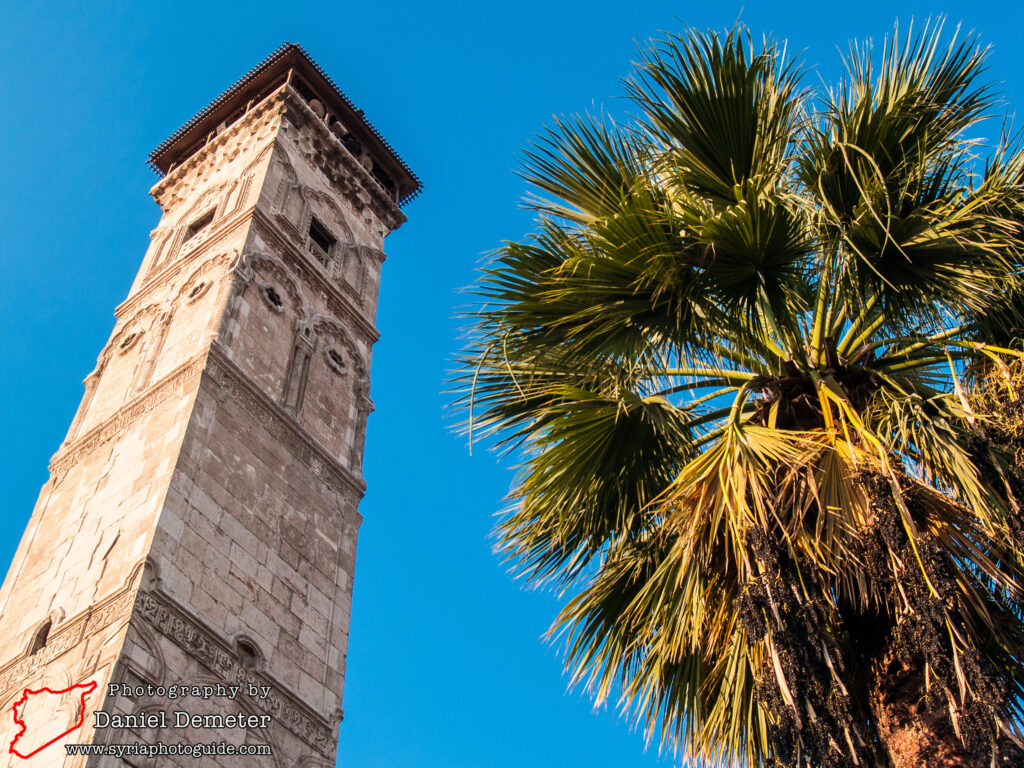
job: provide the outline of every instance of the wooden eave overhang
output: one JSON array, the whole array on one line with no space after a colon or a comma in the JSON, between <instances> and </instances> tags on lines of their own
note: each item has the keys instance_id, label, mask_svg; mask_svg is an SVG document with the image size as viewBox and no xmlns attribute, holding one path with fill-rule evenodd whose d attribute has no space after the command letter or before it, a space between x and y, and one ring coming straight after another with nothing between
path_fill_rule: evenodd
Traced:
<instances>
[{"instance_id":1,"label":"wooden eave overhang","mask_svg":"<svg viewBox=\"0 0 1024 768\"><path fill-rule=\"evenodd\" d=\"M161 177L206 145L221 127L232 123L288 81L306 100L319 99L333 119L338 120L363 147L373 161L374 166L388 175L396 186L396 202L401 206L416 196L421 188L421 182L390 145L299 44L285 43L207 106L150 153L149 164Z\"/></svg>"}]
</instances>

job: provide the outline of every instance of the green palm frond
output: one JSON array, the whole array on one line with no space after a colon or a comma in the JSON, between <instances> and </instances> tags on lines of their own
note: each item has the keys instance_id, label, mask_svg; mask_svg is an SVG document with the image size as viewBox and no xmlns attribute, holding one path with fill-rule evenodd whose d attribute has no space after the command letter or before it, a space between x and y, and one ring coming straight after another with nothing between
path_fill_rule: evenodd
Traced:
<instances>
[{"instance_id":1,"label":"green palm frond","mask_svg":"<svg viewBox=\"0 0 1024 768\"><path fill-rule=\"evenodd\" d=\"M582 224L607 216L613 216L626 196L645 181L642 149L638 147L610 121L587 116L557 122L555 128L547 130L525 154L523 177L549 197L535 197L532 202L533 207L542 213Z\"/></svg>"},{"instance_id":2,"label":"green palm frond","mask_svg":"<svg viewBox=\"0 0 1024 768\"><path fill-rule=\"evenodd\" d=\"M770 191L780 186L786 173L792 141L798 129L800 68L786 61L785 52L769 41L756 53L749 36L737 27L723 37L690 31L655 44L642 56L636 77L626 81L626 92L642 110L645 120L643 129L660 147L654 162L668 186L685 190L716 203L730 204L736 201L736 186L748 181L760 191Z\"/></svg>"}]
</instances>

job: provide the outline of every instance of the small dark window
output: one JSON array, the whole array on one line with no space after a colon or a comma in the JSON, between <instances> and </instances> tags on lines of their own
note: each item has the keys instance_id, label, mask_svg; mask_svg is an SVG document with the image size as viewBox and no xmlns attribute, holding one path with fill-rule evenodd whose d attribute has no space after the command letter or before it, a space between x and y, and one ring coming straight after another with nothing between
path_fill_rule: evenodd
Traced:
<instances>
[{"instance_id":1,"label":"small dark window","mask_svg":"<svg viewBox=\"0 0 1024 768\"><path fill-rule=\"evenodd\" d=\"M328 252L335 241L320 223L315 218L311 222L309 233L312 242L326 252Z\"/></svg>"},{"instance_id":2,"label":"small dark window","mask_svg":"<svg viewBox=\"0 0 1024 768\"><path fill-rule=\"evenodd\" d=\"M274 307L283 307L283 302L279 294L273 287L267 286L265 292L267 299Z\"/></svg>"},{"instance_id":3,"label":"small dark window","mask_svg":"<svg viewBox=\"0 0 1024 768\"><path fill-rule=\"evenodd\" d=\"M362 144L350 133L341 138L342 143L351 154L357 158L362 154Z\"/></svg>"},{"instance_id":4,"label":"small dark window","mask_svg":"<svg viewBox=\"0 0 1024 768\"><path fill-rule=\"evenodd\" d=\"M35 635L30 651L30 655L34 655L44 648L47 642L50 631L52 627L52 620L47 620L44 625L42 625Z\"/></svg>"},{"instance_id":5,"label":"small dark window","mask_svg":"<svg viewBox=\"0 0 1024 768\"><path fill-rule=\"evenodd\" d=\"M213 222L214 214L214 210L212 209L190 224L185 235L185 241L189 241L206 228Z\"/></svg>"},{"instance_id":6,"label":"small dark window","mask_svg":"<svg viewBox=\"0 0 1024 768\"><path fill-rule=\"evenodd\" d=\"M387 174L375 166L374 166L371 172L376 181L393 197L395 190L395 184L392 178Z\"/></svg>"},{"instance_id":7,"label":"small dark window","mask_svg":"<svg viewBox=\"0 0 1024 768\"><path fill-rule=\"evenodd\" d=\"M258 665L259 654L253 645L245 641L239 641L237 644L239 659L242 667L250 669L254 668Z\"/></svg>"},{"instance_id":8,"label":"small dark window","mask_svg":"<svg viewBox=\"0 0 1024 768\"><path fill-rule=\"evenodd\" d=\"M332 349L327 351L327 359L330 366L336 373L345 373L347 367L343 358L336 350Z\"/></svg>"},{"instance_id":9,"label":"small dark window","mask_svg":"<svg viewBox=\"0 0 1024 768\"><path fill-rule=\"evenodd\" d=\"M310 251L323 266L327 266L331 248L336 241L323 226L315 219L312 218L309 231L310 243Z\"/></svg>"}]
</instances>

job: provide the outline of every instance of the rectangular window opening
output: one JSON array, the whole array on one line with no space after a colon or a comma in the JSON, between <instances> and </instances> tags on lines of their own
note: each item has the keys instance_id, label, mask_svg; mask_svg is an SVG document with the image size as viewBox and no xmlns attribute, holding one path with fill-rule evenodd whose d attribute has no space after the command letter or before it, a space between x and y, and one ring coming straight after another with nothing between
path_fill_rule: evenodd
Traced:
<instances>
[{"instance_id":1,"label":"rectangular window opening","mask_svg":"<svg viewBox=\"0 0 1024 768\"><path fill-rule=\"evenodd\" d=\"M185 241L189 241L210 225L213 221L215 211L212 209L205 214L194 221L187 229L185 237Z\"/></svg>"},{"instance_id":2,"label":"rectangular window opening","mask_svg":"<svg viewBox=\"0 0 1024 768\"><path fill-rule=\"evenodd\" d=\"M324 226L314 218L311 221L309 232L310 244L310 250L317 259L323 266L327 266L327 263L331 248L336 241L328 232Z\"/></svg>"}]
</instances>

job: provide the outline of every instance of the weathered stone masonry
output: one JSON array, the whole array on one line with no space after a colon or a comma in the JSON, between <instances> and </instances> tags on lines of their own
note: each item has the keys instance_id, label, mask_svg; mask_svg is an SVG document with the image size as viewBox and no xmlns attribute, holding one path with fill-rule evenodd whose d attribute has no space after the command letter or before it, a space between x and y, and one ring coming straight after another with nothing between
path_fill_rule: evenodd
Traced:
<instances>
[{"instance_id":1,"label":"weathered stone masonry","mask_svg":"<svg viewBox=\"0 0 1024 768\"><path fill-rule=\"evenodd\" d=\"M368 414L370 360L385 235L405 221L399 206L418 191L419 181L300 47L286 44L155 151L151 162L164 176L151 191L163 213L132 289L116 312L116 326L86 382L85 397L58 452L0 595L0 766L214 765L333 766L338 743L362 478L360 469ZM104 697L109 682L143 685L229 683L243 687L232 710L272 716L266 729L93 729L90 722L65 739L68 743L228 742L271 745L270 757L124 757L65 757L62 742L25 761L6 753L15 731L10 708L26 688L62 688L93 680L100 682L86 708L126 714L167 707L167 702L138 697ZM211 700L188 705L194 714L222 712L225 703ZM72 724L79 713L70 707L60 715ZM249 684L270 694L247 696Z\"/></svg>"}]
</instances>

